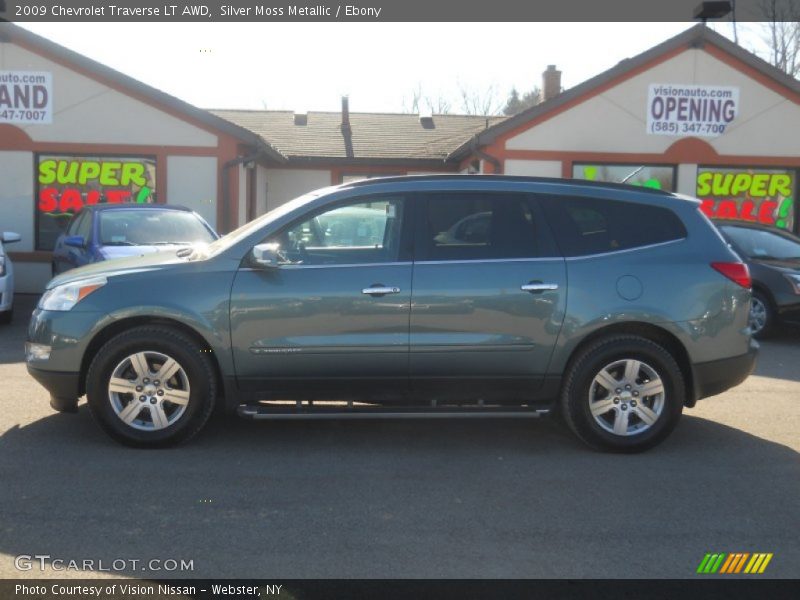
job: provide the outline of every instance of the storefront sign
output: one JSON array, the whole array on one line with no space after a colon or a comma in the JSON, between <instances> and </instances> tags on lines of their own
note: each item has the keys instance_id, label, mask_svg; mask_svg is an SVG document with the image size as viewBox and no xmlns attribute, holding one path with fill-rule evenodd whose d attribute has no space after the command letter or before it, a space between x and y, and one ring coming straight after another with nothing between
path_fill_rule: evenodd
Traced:
<instances>
[{"instance_id":1,"label":"storefront sign","mask_svg":"<svg viewBox=\"0 0 800 600\"><path fill-rule=\"evenodd\" d=\"M701 209L710 217L755 222L780 228L792 230L794 223L794 205L795 173L790 170L756 169L733 169L699 168L697 180L697 196L702 200Z\"/></svg>"},{"instance_id":2,"label":"storefront sign","mask_svg":"<svg viewBox=\"0 0 800 600\"><path fill-rule=\"evenodd\" d=\"M58 235L62 232L73 215L86 205L127 202L146 203L155 202L156 176L156 159L151 157L83 157L48 155L37 155L37 177L38 249L51 249Z\"/></svg>"},{"instance_id":3,"label":"storefront sign","mask_svg":"<svg viewBox=\"0 0 800 600\"><path fill-rule=\"evenodd\" d=\"M647 112L647 133L658 135L715 137L723 134L728 126L737 117L739 102L739 87L703 86L691 84L651 84L648 91Z\"/></svg>"},{"instance_id":4,"label":"storefront sign","mask_svg":"<svg viewBox=\"0 0 800 600\"><path fill-rule=\"evenodd\" d=\"M18 71L0 71L0 123L27 124L52 124L52 75L48 72Z\"/></svg>"}]
</instances>

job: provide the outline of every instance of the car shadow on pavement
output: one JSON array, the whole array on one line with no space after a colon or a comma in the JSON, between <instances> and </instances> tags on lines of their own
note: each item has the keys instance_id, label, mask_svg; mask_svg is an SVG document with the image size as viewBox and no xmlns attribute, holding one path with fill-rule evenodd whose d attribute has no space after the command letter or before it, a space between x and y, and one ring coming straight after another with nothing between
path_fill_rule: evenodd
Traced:
<instances>
[{"instance_id":1,"label":"car shadow on pavement","mask_svg":"<svg viewBox=\"0 0 800 600\"><path fill-rule=\"evenodd\" d=\"M754 374L765 377L800 382L800 337L800 327L794 326L783 326L765 340L760 342L760 350Z\"/></svg>"},{"instance_id":2,"label":"car shadow on pavement","mask_svg":"<svg viewBox=\"0 0 800 600\"><path fill-rule=\"evenodd\" d=\"M795 450L724 425L687 415L667 442L645 454L627 456L598 453L583 448L556 419L305 421L252 422L231 418L217 419L197 438L184 446L163 450L134 450L115 444L97 428L83 403L78 415L55 414L23 427L14 427L0 437L0 577L37 577L43 573L15 571L13 556L38 553L66 560L100 559L108 567L114 560L191 559L195 570L187 572L141 571L141 563L123 568L118 574L142 577L434 577L691 577L704 553L712 551L759 551L776 553L768 575L796 576L800 458ZM80 572L51 572L47 575L80 577Z\"/></svg>"}]
</instances>

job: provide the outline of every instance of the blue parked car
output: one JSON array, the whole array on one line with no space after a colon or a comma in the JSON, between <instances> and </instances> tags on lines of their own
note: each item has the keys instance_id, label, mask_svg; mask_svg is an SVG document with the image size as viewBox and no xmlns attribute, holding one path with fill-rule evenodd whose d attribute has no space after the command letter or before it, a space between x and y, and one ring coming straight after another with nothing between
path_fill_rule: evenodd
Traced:
<instances>
[{"instance_id":1,"label":"blue parked car","mask_svg":"<svg viewBox=\"0 0 800 600\"><path fill-rule=\"evenodd\" d=\"M70 269L110 259L143 255L159 251L173 249L189 245L210 243L220 237L201 216L186 207L152 204L99 204L86 207L75 215L64 233L57 239L53 253L52 272L54 276Z\"/></svg>"}]
</instances>

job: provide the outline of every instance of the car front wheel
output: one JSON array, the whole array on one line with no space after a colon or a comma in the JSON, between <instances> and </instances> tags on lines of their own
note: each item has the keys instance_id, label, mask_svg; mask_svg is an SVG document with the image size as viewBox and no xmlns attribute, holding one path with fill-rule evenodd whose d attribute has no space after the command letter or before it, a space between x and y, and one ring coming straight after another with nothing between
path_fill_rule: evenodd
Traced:
<instances>
[{"instance_id":1,"label":"car front wheel","mask_svg":"<svg viewBox=\"0 0 800 600\"><path fill-rule=\"evenodd\" d=\"M640 336L620 335L600 340L584 349L576 356L568 370L562 392L561 407L567 423L580 439L596 449L620 452L639 452L651 448L667 437L679 420L685 400L685 386L681 371L672 355L661 345Z\"/></svg>"},{"instance_id":2,"label":"car front wheel","mask_svg":"<svg viewBox=\"0 0 800 600\"><path fill-rule=\"evenodd\" d=\"M92 414L107 433L119 442L136 447L163 447L188 440L203 427L213 410L216 393L214 371L206 351L191 338L170 327L137 327L115 336L102 347L93 360L87 375L87 399Z\"/></svg>"}]
</instances>

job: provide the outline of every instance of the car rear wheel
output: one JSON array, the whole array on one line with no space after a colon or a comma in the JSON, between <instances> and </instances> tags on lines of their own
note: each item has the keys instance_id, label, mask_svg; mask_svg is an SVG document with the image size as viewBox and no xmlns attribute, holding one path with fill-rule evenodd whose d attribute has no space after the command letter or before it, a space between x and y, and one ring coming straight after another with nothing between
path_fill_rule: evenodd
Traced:
<instances>
[{"instance_id":1,"label":"car rear wheel","mask_svg":"<svg viewBox=\"0 0 800 600\"><path fill-rule=\"evenodd\" d=\"M204 426L213 409L216 393L216 384L213 367L204 349L189 337L178 331L165 327L138 327L115 336L100 349L90 366L87 376L87 397L92 414L107 433L121 443L139 447L163 447L188 440Z\"/></svg>"},{"instance_id":2,"label":"car rear wheel","mask_svg":"<svg viewBox=\"0 0 800 600\"><path fill-rule=\"evenodd\" d=\"M761 339L769 336L775 319L774 312L772 305L768 297L759 291L753 291L751 301L748 324L754 337Z\"/></svg>"},{"instance_id":3,"label":"car rear wheel","mask_svg":"<svg viewBox=\"0 0 800 600\"><path fill-rule=\"evenodd\" d=\"M679 420L685 400L685 387L682 373L676 361L664 347L650 340L637 336L621 335L602 339L582 350L571 363L566 376L561 399L562 412L569 426L582 441L597 449L620 452L641 452L654 446L667 437Z\"/></svg>"}]
</instances>

